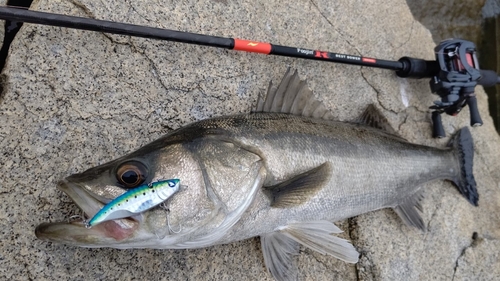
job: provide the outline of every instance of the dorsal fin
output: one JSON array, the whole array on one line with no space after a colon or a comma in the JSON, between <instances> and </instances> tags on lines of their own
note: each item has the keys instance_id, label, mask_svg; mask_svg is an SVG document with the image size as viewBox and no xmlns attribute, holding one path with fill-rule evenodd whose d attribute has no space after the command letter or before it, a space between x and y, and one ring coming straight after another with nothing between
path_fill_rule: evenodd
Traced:
<instances>
[{"instance_id":1,"label":"dorsal fin","mask_svg":"<svg viewBox=\"0 0 500 281\"><path fill-rule=\"evenodd\" d=\"M378 129L384 130L384 131L392 134L397 135L397 134L394 129L390 126L387 119L382 114L375 106L374 104L370 104L356 121L358 123L364 124Z\"/></svg>"},{"instance_id":2,"label":"dorsal fin","mask_svg":"<svg viewBox=\"0 0 500 281\"><path fill-rule=\"evenodd\" d=\"M317 100L312 92L307 85L306 80L301 80L296 70L292 72L291 68L288 68L278 87L276 89L270 81L265 97L259 96L256 108L253 112L262 112L285 113L301 116L329 120L333 120L333 115L321 101Z\"/></svg>"},{"instance_id":3,"label":"dorsal fin","mask_svg":"<svg viewBox=\"0 0 500 281\"><path fill-rule=\"evenodd\" d=\"M407 140L400 136L390 125L388 121L384 115L376 108L374 104L370 104L365 110L362 114L355 122L369 126L384 131L389 134L401 140L402 141L407 142Z\"/></svg>"}]
</instances>

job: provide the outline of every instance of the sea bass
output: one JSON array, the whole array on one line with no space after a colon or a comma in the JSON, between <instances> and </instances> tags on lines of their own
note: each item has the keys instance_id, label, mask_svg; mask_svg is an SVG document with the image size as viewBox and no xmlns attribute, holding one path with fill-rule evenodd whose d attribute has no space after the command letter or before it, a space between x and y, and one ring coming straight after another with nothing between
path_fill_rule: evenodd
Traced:
<instances>
[{"instance_id":1,"label":"sea bass","mask_svg":"<svg viewBox=\"0 0 500 281\"><path fill-rule=\"evenodd\" d=\"M314 95L297 73L288 70L278 87L270 85L265 98L260 99L253 113L207 119L180 128L126 156L78 174L74 174L59 182L58 188L68 195L88 217L92 217L107 203L139 185L167 178L180 180L184 187L164 202L164 208L156 207L138 215L104 222L88 229L83 221L43 223L36 228L36 236L44 240L85 247L180 249L198 248L234 242L260 235L265 264L276 280L296 280L297 268L291 259L301 245L324 254L328 254L350 263L357 263L359 254L351 243L332 234L342 231L332 223L382 208L393 208L406 224L424 230L425 225L420 215L423 183L443 178L452 181L464 197L473 205L479 204L473 172L473 144L471 135L467 127L459 130L444 149L412 144L395 134L375 106L369 106L356 122L337 122L332 120L332 114Z\"/></svg>"}]
</instances>

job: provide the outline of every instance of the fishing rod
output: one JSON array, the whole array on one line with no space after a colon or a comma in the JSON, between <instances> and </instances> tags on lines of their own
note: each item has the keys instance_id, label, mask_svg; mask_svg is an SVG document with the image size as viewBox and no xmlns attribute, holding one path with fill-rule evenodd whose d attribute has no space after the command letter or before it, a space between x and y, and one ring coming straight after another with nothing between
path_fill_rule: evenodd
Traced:
<instances>
[{"instance_id":1,"label":"fishing rod","mask_svg":"<svg viewBox=\"0 0 500 281\"><path fill-rule=\"evenodd\" d=\"M443 41L435 48L436 60L432 61L408 57L403 57L395 61L302 48L285 46L256 41L206 35L116 22L28 10L24 8L10 7L0 7L0 19L16 22L23 22L124 35L200 45L248 52L340 63L394 70L399 77L410 78L431 78L430 83L431 91L442 98L432 106L433 137L440 138L445 137L445 132L442 125L441 114L456 115L468 104L470 112L471 126L479 126L483 125L477 106L477 102L474 91L476 85L493 86L500 82L500 77L493 71L480 69L477 59L475 45L469 41L458 39L452 39Z\"/></svg>"}]
</instances>

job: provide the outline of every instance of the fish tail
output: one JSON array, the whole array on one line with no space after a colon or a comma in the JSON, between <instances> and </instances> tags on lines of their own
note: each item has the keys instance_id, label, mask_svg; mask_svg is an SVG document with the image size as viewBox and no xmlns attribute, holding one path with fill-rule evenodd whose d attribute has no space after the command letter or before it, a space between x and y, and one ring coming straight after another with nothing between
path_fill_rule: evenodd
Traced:
<instances>
[{"instance_id":1,"label":"fish tail","mask_svg":"<svg viewBox=\"0 0 500 281\"><path fill-rule=\"evenodd\" d=\"M464 127L455 134L450 141L449 145L453 148L459 164L459 172L457 176L453 181L462 195L473 205L478 206L478 201L479 197L473 173L473 162L474 152L473 139L468 128Z\"/></svg>"}]
</instances>

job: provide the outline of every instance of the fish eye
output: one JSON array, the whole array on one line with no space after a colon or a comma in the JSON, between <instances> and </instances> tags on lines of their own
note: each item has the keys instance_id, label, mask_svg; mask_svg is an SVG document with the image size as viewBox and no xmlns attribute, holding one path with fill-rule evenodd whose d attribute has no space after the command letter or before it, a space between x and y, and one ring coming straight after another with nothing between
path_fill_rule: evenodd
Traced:
<instances>
[{"instance_id":1,"label":"fish eye","mask_svg":"<svg viewBox=\"0 0 500 281\"><path fill-rule=\"evenodd\" d=\"M123 163L119 166L116 173L116 177L119 183L129 188L133 188L138 186L144 182L147 177L147 170L145 166L141 163L137 161L131 161Z\"/></svg>"},{"instance_id":2,"label":"fish eye","mask_svg":"<svg viewBox=\"0 0 500 281\"><path fill-rule=\"evenodd\" d=\"M168 180L168 186L172 188L176 187L175 186L179 181L180 180Z\"/></svg>"}]
</instances>

